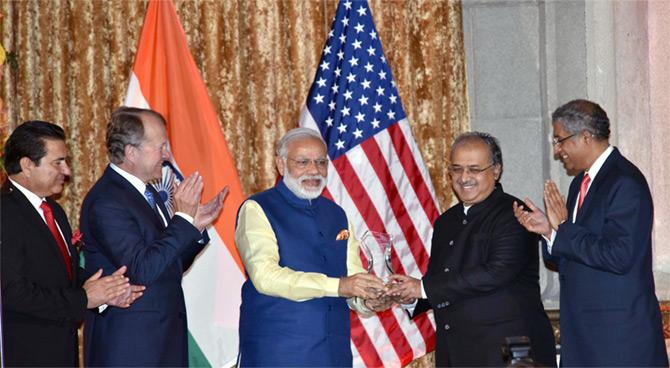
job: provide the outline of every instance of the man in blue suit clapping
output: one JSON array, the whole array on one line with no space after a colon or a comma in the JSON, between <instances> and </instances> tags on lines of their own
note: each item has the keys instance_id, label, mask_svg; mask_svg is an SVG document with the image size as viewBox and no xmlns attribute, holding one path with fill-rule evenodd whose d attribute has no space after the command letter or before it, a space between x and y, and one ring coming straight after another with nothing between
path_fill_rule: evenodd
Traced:
<instances>
[{"instance_id":1,"label":"man in blue suit clapping","mask_svg":"<svg viewBox=\"0 0 670 368\"><path fill-rule=\"evenodd\" d=\"M553 181L547 181L544 190L546 215L529 200L524 200L532 212L525 212L515 204L514 209L518 221L528 229L544 236L544 258L559 268L561 289L560 304L561 340L562 347L561 366L669 366L663 340L661 319L652 272L652 252L651 235L653 220L653 205L650 190L643 174L614 147L609 144L610 127L608 115L598 104L584 100L574 100L558 108L552 115L554 155L562 162L568 174L576 175L571 184L566 202Z\"/></svg>"},{"instance_id":2,"label":"man in blue suit clapping","mask_svg":"<svg viewBox=\"0 0 670 368\"><path fill-rule=\"evenodd\" d=\"M81 222L85 243L86 268L92 270L103 268L107 274L122 265L128 265L127 274L132 283L147 286L143 298L127 309L111 307L101 313L90 312L85 319L85 366L187 366L187 320L181 281L184 273L209 240L205 228L217 218L222 208L226 188L205 205L199 204L204 183L197 173L190 175L177 188L174 195L175 213L172 217L149 182L160 178L163 161L169 159L165 119L158 113L150 110L122 107L115 111L107 128L106 145L110 164L87 195L82 205Z\"/></svg>"}]
</instances>

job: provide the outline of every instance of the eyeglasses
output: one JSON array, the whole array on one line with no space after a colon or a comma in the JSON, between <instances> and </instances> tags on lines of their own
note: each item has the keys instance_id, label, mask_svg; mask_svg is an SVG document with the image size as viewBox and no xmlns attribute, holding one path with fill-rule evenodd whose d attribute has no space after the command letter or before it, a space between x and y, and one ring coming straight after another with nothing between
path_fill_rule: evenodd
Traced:
<instances>
[{"instance_id":1,"label":"eyeglasses","mask_svg":"<svg viewBox=\"0 0 670 368\"><path fill-rule=\"evenodd\" d=\"M468 173L472 175L478 175L491 168L495 165L493 164L492 164L484 168L480 168L475 166L464 167L462 166L450 166L448 169L449 174L454 175L461 175L464 173Z\"/></svg>"},{"instance_id":2,"label":"eyeglasses","mask_svg":"<svg viewBox=\"0 0 670 368\"><path fill-rule=\"evenodd\" d=\"M314 163L317 168L320 169L324 169L328 167L328 162L329 162L327 158L308 159L304 158L294 159L286 157L289 161L290 160L295 163L296 167L300 169L304 169L308 167L313 163Z\"/></svg>"},{"instance_id":3,"label":"eyeglasses","mask_svg":"<svg viewBox=\"0 0 670 368\"><path fill-rule=\"evenodd\" d=\"M577 135L577 133L576 133L574 134L573 134L563 138L553 137L551 142L553 146L556 146L561 144L565 141Z\"/></svg>"}]
</instances>

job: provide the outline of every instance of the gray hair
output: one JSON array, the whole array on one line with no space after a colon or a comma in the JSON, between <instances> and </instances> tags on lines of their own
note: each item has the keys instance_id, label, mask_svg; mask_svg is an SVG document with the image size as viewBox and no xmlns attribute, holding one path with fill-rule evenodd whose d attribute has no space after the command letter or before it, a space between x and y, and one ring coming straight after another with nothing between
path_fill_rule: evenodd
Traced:
<instances>
[{"instance_id":1,"label":"gray hair","mask_svg":"<svg viewBox=\"0 0 670 368\"><path fill-rule=\"evenodd\" d=\"M323 138L319 132L313 129L303 127L300 127L289 130L278 142L276 152L278 157L286 158L287 156L288 146L291 142L299 139L310 138L316 139L320 141L325 147L327 147L326 143Z\"/></svg>"},{"instance_id":2,"label":"gray hair","mask_svg":"<svg viewBox=\"0 0 670 368\"><path fill-rule=\"evenodd\" d=\"M587 130L596 140L607 140L610 135L610 121L605 111L598 104L588 100L578 99L569 102L561 106L554 111L552 115L552 122L560 122L567 131L573 134L577 134Z\"/></svg>"},{"instance_id":3,"label":"gray hair","mask_svg":"<svg viewBox=\"0 0 670 368\"><path fill-rule=\"evenodd\" d=\"M141 118L143 114L153 115L166 126L165 120L161 114L153 110L123 106L115 110L107 127L106 140L107 151L110 162L117 164L123 163L125 156L125 147L129 145L137 147L141 144L144 138L144 126Z\"/></svg>"},{"instance_id":4,"label":"gray hair","mask_svg":"<svg viewBox=\"0 0 670 368\"><path fill-rule=\"evenodd\" d=\"M459 135L454 141L451 147L452 154L458 146L466 143L470 143L474 141L483 141L488 146L491 159L491 165L500 165L500 174L497 181L499 181L502 176L503 168L503 162L502 153L498 139L488 133L482 132L475 131L471 132L467 132Z\"/></svg>"}]
</instances>

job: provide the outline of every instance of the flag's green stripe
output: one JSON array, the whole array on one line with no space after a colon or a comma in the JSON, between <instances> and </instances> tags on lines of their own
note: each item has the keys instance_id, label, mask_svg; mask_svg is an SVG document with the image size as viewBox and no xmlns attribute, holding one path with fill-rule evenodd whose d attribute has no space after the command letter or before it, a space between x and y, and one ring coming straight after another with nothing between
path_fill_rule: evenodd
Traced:
<instances>
[{"instance_id":1,"label":"flag's green stripe","mask_svg":"<svg viewBox=\"0 0 670 368\"><path fill-rule=\"evenodd\" d=\"M199 347L189 330L188 335L188 343L189 363L189 367L203 367L210 368L212 367L202 351Z\"/></svg>"}]
</instances>

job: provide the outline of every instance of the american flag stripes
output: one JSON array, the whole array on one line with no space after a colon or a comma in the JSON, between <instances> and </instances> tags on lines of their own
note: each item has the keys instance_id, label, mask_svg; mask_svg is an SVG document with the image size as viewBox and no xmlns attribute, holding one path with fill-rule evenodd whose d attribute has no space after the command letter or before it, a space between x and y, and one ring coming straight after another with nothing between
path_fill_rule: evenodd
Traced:
<instances>
[{"instance_id":1,"label":"american flag stripes","mask_svg":"<svg viewBox=\"0 0 670 368\"><path fill-rule=\"evenodd\" d=\"M439 214L438 203L428 174L414 140L374 24L367 1L344 0L339 3L301 118L300 125L319 130L326 141L331 162L326 193L343 207L354 224L359 238L367 230L386 232L394 236L393 262L396 272L421 277L428 264L433 223ZM410 321L402 308L397 307L370 318L361 318L352 312L351 324L354 366L403 366L435 348L435 324L431 314Z\"/></svg>"}]
</instances>

